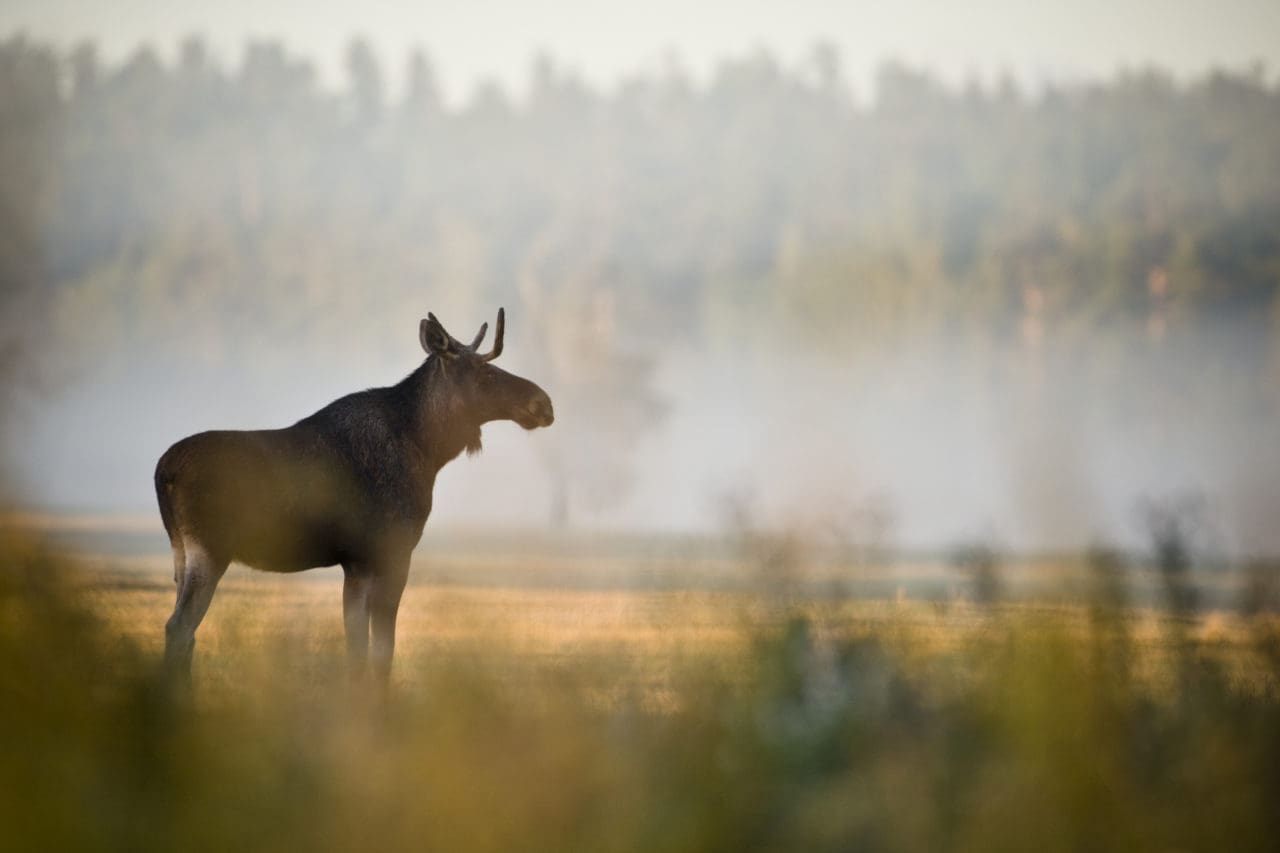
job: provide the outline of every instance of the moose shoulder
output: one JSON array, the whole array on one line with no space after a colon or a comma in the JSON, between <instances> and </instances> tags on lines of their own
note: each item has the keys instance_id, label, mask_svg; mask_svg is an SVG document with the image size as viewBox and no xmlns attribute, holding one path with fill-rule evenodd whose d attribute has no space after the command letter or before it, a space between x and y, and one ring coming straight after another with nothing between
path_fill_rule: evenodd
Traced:
<instances>
[{"instance_id":1,"label":"moose shoulder","mask_svg":"<svg viewBox=\"0 0 1280 853\"><path fill-rule=\"evenodd\" d=\"M176 605L166 627L166 662L183 674L189 673L196 630L229 563L235 560L264 571L286 572L339 564L344 568L343 608L348 654L354 669L364 669L372 632L374 669L384 679L389 673L394 646L395 619L410 560L431 509L433 484L440 469L463 451L479 451L482 423L511 419L528 430L553 423L552 401L540 387L491 364L502 353L505 313L499 309L493 349L484 355L477 351L488 329L485 323L469 346L453 339L433 315L421 321L419 334L427 359L399 384L346 395L290 427L275 430L203 432L178 441L160 458L154 475L158 501L173 552Z\"/></svg>"}]
</instances>

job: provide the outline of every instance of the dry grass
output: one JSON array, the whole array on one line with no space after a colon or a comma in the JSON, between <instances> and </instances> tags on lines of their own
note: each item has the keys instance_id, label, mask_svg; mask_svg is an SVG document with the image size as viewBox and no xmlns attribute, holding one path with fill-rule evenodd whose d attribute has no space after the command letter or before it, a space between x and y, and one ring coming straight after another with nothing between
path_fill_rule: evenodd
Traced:
<instances>
[{"instance_id":1,"label":"dry grass","mask_svg":"<svg viewBox=\"0 0 1280 853\"><path fill-rule=\"evenodd\" d=\"M512 673L566 665L604 668L600 677L661 696L668 692L672 671L692 666L723 666L750 651L751 638L799 612L810 621L816 636L829 643L874 637L921 667L980 642L996 611L1032 630L1045 619L1081 637L1091 629L1088 606L1063 603L1020 602L988 607L963 602L921 602L899 596L885 600L797 596L782 608L773 598L750 592L699 590L576 589L540 586L473 586L416 579L406 589L398 621L397 678L402 682L435 661L480 654L508 659ZM198 634L197 668L209 694L234 689L239 673L266 649L281 653L304 673L342 657L341 574L336 568L297 575L276 575L231 567ZM111 631L150 656L161 653L164 624L174 604L168 557L128 560L86 559L80 595ZM1268 662L1256 653L1259 623L1280 632L1280 623L1266 617L1251 620L1226 611L1211 611L1183 627L1186 639L1241 681L1263 685L1271 677ZM1126 619L1138 674L1154 684L1169 672L1171 618L1156 608L1128 609ZM482 574L486 565L515 562L515 558L450 559L449 572ZM561 571L543 560L529 570L532 577ZM430 573L417 565L418 577Z\"/></svg>"}]
</instances>

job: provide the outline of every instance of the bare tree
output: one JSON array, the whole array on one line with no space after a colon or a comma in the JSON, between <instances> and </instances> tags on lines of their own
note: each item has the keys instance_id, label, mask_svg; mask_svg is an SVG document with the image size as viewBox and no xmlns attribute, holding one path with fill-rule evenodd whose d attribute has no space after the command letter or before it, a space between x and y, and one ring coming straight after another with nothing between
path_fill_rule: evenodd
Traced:
<instances>
[{"instance_id":1,"label":"bare tree","mask_svg":"<svg viewBox=\"0 0 1280 853\"><path fill-rule=\"evenodd\" d=\"M575 502L605 510L620 504L635 483L639 440L662 420L666 408L653 386L657 364L655 357L626 345L619 331L617 302L609 291L601 287L563 288L558 292L543 291L532 279L526 279L521 291L534 318L547 360L545 368L560 400L561 411L571 413L554 436L539 444L554 489L549 520L554 527L568 526Z\"/></svg>"}]
</instances>

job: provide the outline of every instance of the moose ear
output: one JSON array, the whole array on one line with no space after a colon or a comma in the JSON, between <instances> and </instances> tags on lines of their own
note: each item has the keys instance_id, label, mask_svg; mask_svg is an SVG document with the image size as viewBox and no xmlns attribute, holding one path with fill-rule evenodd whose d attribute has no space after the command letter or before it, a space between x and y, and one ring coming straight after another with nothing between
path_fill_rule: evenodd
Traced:
<instances>
[{"instance_id":1,"label":"moose ear","mask_svg":"<svg viewBox=\"0 0 1280 853\"><path fill-rule=\"evenodd\" d=\"M428 318L421 320L419 330L421 347L428 353L444 356L451 356L451 338L433 314L429 314Z\"/></svg>"}]
</instances>

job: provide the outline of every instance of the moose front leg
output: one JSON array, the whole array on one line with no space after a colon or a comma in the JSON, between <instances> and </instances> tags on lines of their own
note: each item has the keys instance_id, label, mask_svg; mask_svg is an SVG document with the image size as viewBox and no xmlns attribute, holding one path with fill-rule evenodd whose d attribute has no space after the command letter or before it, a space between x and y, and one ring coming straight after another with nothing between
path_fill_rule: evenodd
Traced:
<instances>
[{"instance_id":1,"label":"moose front leg","mask_svg":"<svg viewBox=\"0 0 1280 853\"><path fill-rule=\"evenodd\" d=\"M399 605L407 578L409 566L409 554L383 563L373 575L369 598L372 633L372 660L374 675L378 682L385 686L389 681L392 660L394 652L396 621Z\"/></svg>"},{"instance_id":2,"label":"moose front leg","mask_svg":"<svg viewBox=\"0 0 1280 853\"><path fill-rule=\"evenodd\" d=\"M361 678L367 670L370 628L370 612L372 579L367 566L356 564L344 564L343 605L343 614L349 674L355 679Z\"/></svg>"}]
</instances>

